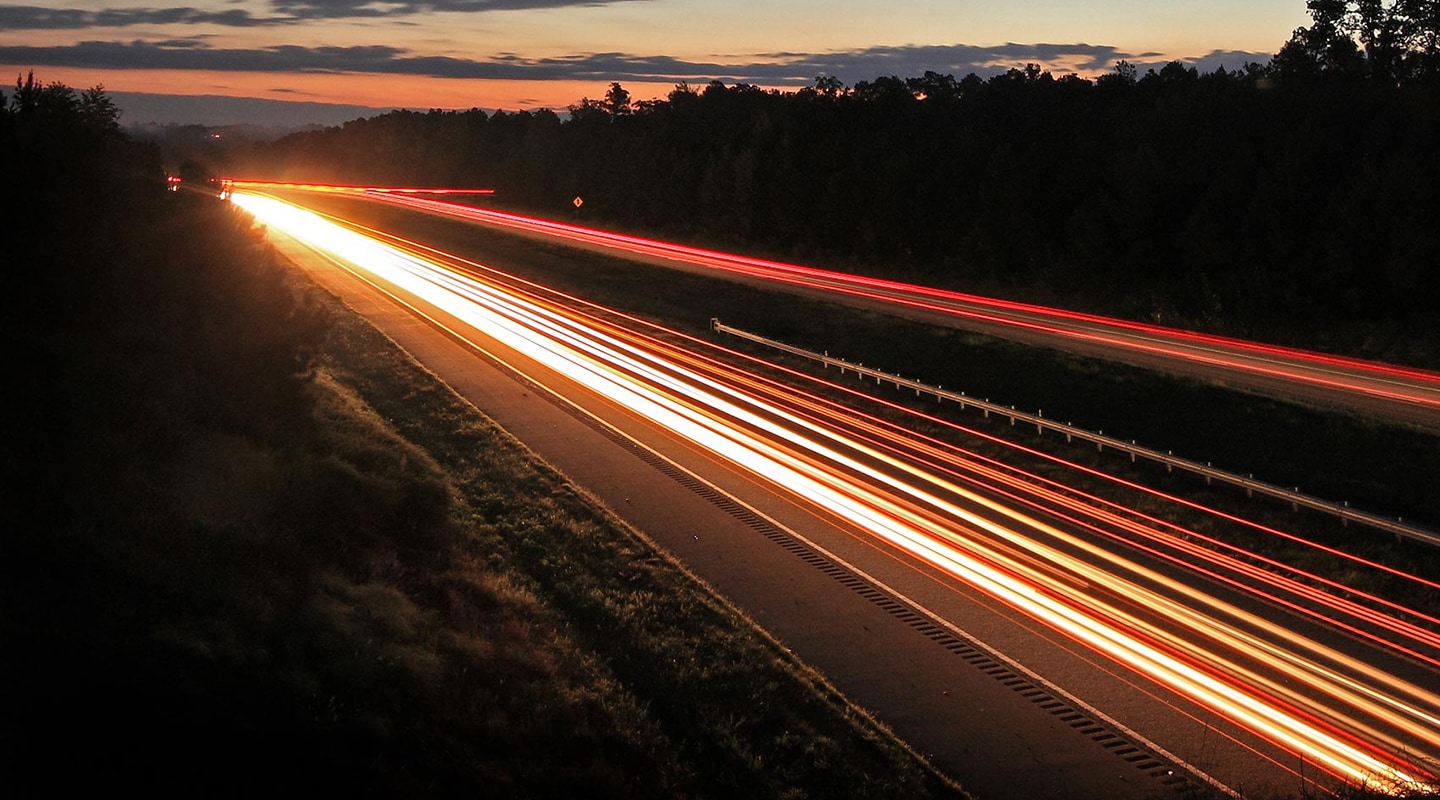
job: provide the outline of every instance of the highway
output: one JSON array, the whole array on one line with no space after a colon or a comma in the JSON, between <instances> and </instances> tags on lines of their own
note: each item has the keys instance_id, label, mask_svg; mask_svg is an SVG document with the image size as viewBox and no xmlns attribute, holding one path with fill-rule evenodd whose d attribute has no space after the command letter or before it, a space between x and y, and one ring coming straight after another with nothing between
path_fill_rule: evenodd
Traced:
<instances>
[{"instance_id":1,"label":"highway","mask_svg":"<svg viewBox=\"0 0 1440 800\"><path fill-rule=\"evenodd\" d=\"M1164 511L1127 509L1080 491L1053 476L1030 474L964 449L964 431L936 418L899 423L856 395L841 404L836 388L795 372L780 379L748 356L514 279L477 263L374 231L360 231L237 185L231 199L263 223L378 285L455 338L481 337L510 364L523 363L535 381L562 384L570 402L631 420L729 475L740 493L757 489L817 521L835 559L876 580L927 618L953 631L982 629L995 658L1057 698L1088 712L1101 726L1142 744L1149 756L1220 790L1347 781L1393 789L1435 785L1440 775L1440 619L1237 549L1166 520ZM1306 381L1387 394L1413 410L1436 401L1421 372L1382 369L1290 351L1248 350L1204 339L1159 345L1155 331L1074 316L1063 335L1114 339L1196 358L1239 362ZM804 277L767 265L764 278L918 304L915 292L827 274ZM1059 327L1016 307L1005 324ZM920 435L921 424L954 430L955 437ZM925 301L949 313L963 313L938 296ZM1357 572L1379 568L1356 559ZM1212 737L1197 742L1196 724Z\"/></svg>"},{"instance_id":2,"label":"highway","mask_svg":"<svg viewBox=\"0 0 1440 800\"><path fill-rule=\"evenodd\" d=\"M344 193L580 247L608 252L674 268L722 273L734 279L873 308L928 321L1212 380L1259 393L1360 412L1440 430L1440 373L1169 328L742 256L440 200L412 190L241 182L240 186Z\"/></svg>"}]
</instances>

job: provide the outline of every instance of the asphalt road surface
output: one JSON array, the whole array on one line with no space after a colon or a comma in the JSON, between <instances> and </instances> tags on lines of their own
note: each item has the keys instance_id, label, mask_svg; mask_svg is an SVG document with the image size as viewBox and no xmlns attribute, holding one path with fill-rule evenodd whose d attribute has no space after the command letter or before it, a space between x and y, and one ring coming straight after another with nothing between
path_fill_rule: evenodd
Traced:
<instances>
[{"instance_id":1,"label":"asphalt road surface","mask_svg":"<svg viewBox=\"0 0 1440 800\"><path fill-rule=\"evenodd\" d=\"M944 450L804 399L804 393L764 387L727 366L607 320L533 323L589 352L585 369L573 369L501 327L489 329L443 295L420 296L404 275L362 270L363 254L331 257L287 237L272 223L272 237L282 250L498 423L679 559L980 797L1153 797L1209 784L1249 791L1293 790L1324 776L1307 748L1288 746L1251 718L1276 705L1304 730L1345 728L1341 744L1370 756L1399 744L1424 754L1436 745L1433 697L1405 687L1435 685L1436 641L1381 620L1359 622L1283 581L1187 550L1181 539L1128 523L1112 511L1068 505L1062 493L1004 477ZM725 385L744 406L712 405L695 393L662 415L639 410L668 401L635 381L688 383L693 372L698 385ZM936 536L913 548L876 532L928 527ZM779 467L752 464L725 448L753 441L745 452L772 452ZM1213 701L1209 680L1221 677L1237 686L1224 702ZM474 268L432 253L448 277ZM706 434L664 420L692 413ZM602 354L601 341L632 348L624 358ZM1163 674L1138 668L1130 659L1169 665ZM975 537L962 543L945 539L961 527ZM1397 642L1417 649L1409 656L1396 655ZM1395 705L1419 710L1399 720ZM711 435L724 446L701 445Z\"/></svg>"}]
</instances>

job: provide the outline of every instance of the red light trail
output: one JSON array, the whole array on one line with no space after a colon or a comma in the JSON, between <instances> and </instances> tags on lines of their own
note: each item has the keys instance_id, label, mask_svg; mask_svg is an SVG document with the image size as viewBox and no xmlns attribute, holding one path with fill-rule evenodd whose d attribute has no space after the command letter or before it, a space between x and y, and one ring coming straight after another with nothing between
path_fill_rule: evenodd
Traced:
<instances>
[{"instance_id":1,"label":"red light trail","mask_svg":"<svg viewBox=\"0 0 1440 800\"><path fill-rule=\"evenodd\" d=\"M955 591L978 594L1205 710L1340 780L1393 790L1435 786L1440 753L1440 620L1240 550L1148 514L1141 514L801 389L735 366L739 354L615 313L590 313L581 304L465 260L391 238L368 235L269 197L248 193L239 183L231 199L262 222L426 304L744 472L819 515L948 576ZM1340 634L1343 643L1301 632L1307 625ZM1427 676L1419 681L1387 669L1391 663Z\"/></svg>"},{"instance_id":2,"label":"red light trail","mask_svg":"<svg viewBox=\"0 0 1440 800\"><path fill-rule=\"evenodd\" d=\"M760 259L416 196L421 191L305 184L238 183L255 189L286 189L355 194L382 202L522 233L669 263L718 271L728 275L837 296L981 325L983 330L1037 336L1047 341L1113 355L1247 380L1253 388L1284 386L1288 392L1330 403L1345 404L1440 428L1440 373L1182 330L1167 327ZM455 193L460 190L434 189L428 194Z\"/></svg>"}]
</instances>

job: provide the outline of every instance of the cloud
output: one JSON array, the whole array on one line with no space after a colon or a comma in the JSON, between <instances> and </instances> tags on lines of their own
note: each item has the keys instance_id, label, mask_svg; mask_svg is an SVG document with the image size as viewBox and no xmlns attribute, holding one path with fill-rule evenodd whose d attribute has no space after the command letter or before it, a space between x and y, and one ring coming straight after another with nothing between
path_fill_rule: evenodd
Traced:
<instances>
[{"instance_id":1,"label":"cloud","mask_svg":"<svg viewBox=\"0 0 1440 800\"><path fill-rule=\"evenodd\" d=\"M293 25L316 19L401 17L440 12L476 12L602 6L625 2L644 2L648 0L271 0L270 5L277 13L269 16L256 16L242 9L216 11L192 7L132 8L92 10L0 5L0 30L75 30L93 28L114 28L166 24L205 24L232 27L252 27Z\"/></svg>"},{"instance_id":2,"label":"cloud","mask_svg":"<svg viewBox=\"0 0 1440 800\"><path fill-rule=\"evenodd\" d=\"M932 71L942 74L988 74L1034 62L1054 72L1091 72L1110 68L1117 60L1131 56L1114 47L1083 44L1030 44L1009 43L996 46L953 45L937 46L886 46L818 54L773 54L786 59L784 63L792 70L799 70L813 78L817 75L834 76L847 83L888 75L911 77Z\"/></svg>"},{"instance_id":3,"label":"cloud","mask_svg":"<svg viewBox=\"0 0 1440 800\"><path fill-rule=\"evenodd\" d=\"M213 96L184 96L119 92L106 92L122 111L121 122L127 126L200 124L214 126L252 124L261 119L266 127L275 129L277 135L311 125L337 125L358 118L378 115L392 109L385 107L376 107L303 101Z\"/></svg>"},{"instance_id":4,"label":"cloud","mask_svg":"<svg viewBox=\"0 0 1440 800\"><path fill-rule=\"evenodd\" d=\"M811 85L817 75L833 76L849 84L882 76L915 77L927 71L962 76L972 72L984 76L1033 62L1057 74L1103 72L1121 58L1129 61L1142 71L1168 62L1152 53L1132 54L1113 47L1082 44L1032 44L921 46L889 46L819 53L768 53L706 61L685 60L670 56L617 53L591 53L552 58L530 58L508 52L480 59L414 55L390 46L315 47L283 46L253 49L216 49L200 39L178 39L160 43L87 41L71 46L42 47L0 46L0 63L123 69L155 69L410 75L462 79L634 81L680 83L716 80L785 87ZM1223 63L1227 69L1239 69L1246 61L1267 62L1270 54L1215 51L1203 57L1181 60L1208 73Z\"/></svg>"},{"instance_id":5,"label":"cloud","mask_svg":"<svg viewBox=\"0 0 1440 800\"><path fill-rule=\"evenodd\" d=\"M1228 71L1240 71L1248 64L1267 64L1271 59L1273 54L1228 50L1215 50L1201 57L1182 59L1184 63L1195 68L1202 73L1211 73L1222 67Z\"/></svg>"},{"instance_id":6,"label":"cloud","mask_svg":"<svg viewBox=\"0 0 1440 800\"><path fill-rule=\"evenodd\" d=\"M271 0L271 5L278 10L294 17L307 19L324 18L328 19L379 16L404 16L422 13L445 12L462 12L469 13L510 10L531 10L567 7L595 7L642 0Z\"/></svg>"},{"instance_id":7,"label":"cloud","mask_svg":"<svg viewBox=\"0 0 1440 800\"><path fill-rule=\"evenodd\" d=\"M211 24L236 27L249 27L282 23L292 23L299 20L257 18L242 10L213 11L188 7L91 10L0 5L0 30L73 30L91 28L109 28L166 24Z\"/></svg>"}]
</instances>

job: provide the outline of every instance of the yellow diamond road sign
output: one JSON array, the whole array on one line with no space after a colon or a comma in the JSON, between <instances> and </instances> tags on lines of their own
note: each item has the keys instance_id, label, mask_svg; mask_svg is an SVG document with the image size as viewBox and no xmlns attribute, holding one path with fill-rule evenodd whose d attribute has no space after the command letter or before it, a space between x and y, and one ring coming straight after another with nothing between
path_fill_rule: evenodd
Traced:
<instances>
[{"instance_id":1,"label":"yellow diamond road sign","mask_svg":"<svg viewBox=\"0 0 1440 800\"><path fill-rule=\"evenodd\" d=\"M572 202L574 206L578 209L582 206L584 201L580 196L576 196Z\"/></svg>"}]
</instances>

